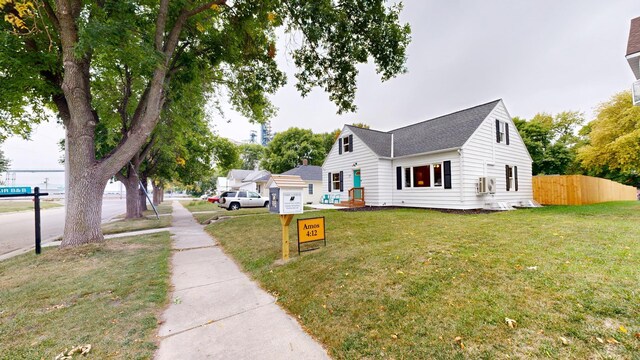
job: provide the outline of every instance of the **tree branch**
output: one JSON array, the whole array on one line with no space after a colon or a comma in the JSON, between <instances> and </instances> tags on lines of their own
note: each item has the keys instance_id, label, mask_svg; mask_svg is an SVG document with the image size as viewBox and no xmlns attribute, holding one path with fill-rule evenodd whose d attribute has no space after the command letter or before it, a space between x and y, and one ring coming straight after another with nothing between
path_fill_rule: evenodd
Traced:
<instances>
[{"instance_id":1,"label":"tree branch","mask_svg":"<svg viewBox=\"0 0 640 360\"><path fill-rule=\"evenodd\" d=\"M161 0L160 5L157 22L156 23L155 42L155 46L157 51L161 52L163 47L163 42L167 19L168 13L169 0Z\"/></svg>"}]
</instances>

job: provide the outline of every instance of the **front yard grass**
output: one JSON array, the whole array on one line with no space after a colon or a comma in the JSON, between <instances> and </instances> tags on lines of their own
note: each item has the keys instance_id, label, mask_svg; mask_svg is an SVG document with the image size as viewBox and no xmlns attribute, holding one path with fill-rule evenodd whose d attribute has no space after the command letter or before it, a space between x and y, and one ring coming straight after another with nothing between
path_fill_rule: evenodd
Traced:
<instances>
[{"instance_id":1,"label":"front yard grass","mask_svg":"<svg viewBox=\"0 0 640 360\"><path fill-rule=\"evenodd\" d=\"M118 220L102 224L102 230L104 235L135 231L146 230L150 229L163 228L171 226L172 217L169 215L167 216L162 216L158 219L154 218L147 218L133 219L125 220L127 219Z\"/></svg>"},{"instance_id":2,"label":"front yard grass","mask_svg":"<svg viewBox=\"0 0 640 360\"><path fill-rule=\"evenodd\" d=\"M261 207L255 208L243 208L233 211L229 211L218 206L218 204L213 204L206 201L196 200L192 201L181 201L181 204L188 210L193 213L194 218L201 224L215 217L232 217L246 215L265 214L269 213L268 208Z\"/></svg>"},{"instance_id":3,"label":"front yard grass","mask_svg":"<svg viewBox=\"0 0 640 360\"><path fill-rule=\"evenodd\" d=\"M52 359L58 354L77 345L91 344L92 348L87 358L98 359L115 358L124 359L151 358L156 348L155 334L160 313L168 300L170 241L169 232L157 234L108 240L102 244L62 250L44 247L42 255L27 254L0 262L0 350L0 359Z\"/></svg>"},{"instance_id":4,"label":"front yard grass","mask_svg":"<svg viewBox=\"0 0 640 360\"><path fill-rule=\"evenodd\" d=\"M278 296L278 303L294 315L313 336L321 341L335 358L425 358L447 359L454 358L611 358L638 359L640 348L640 205L636 202L619 202L576 207L551 207L488 214L462 215L417 209L404 209L364 212L323 211L301 217L325 216L328 246L297 257L295 219L291 227L291 262L281 267L273 263L280 258L281 234L279 216L244 216L206 227L263 287ZM506 318L516 320L514 329L508 325Z\"/></svg>"},{"instance_id":5,"label":"front yard grass","mask_svg":"<svg viewBox=\"0 0 640 360\"><path fill-rule=\"evenodd\" d=\"M0 202L0 213L12 212L23 211L33 211L34 207L33 201L4 200ZM62 207L62 204L50 201L41 201L40 204L41 209L45 209L58 207Z\"/></svg>"}]
</instances>

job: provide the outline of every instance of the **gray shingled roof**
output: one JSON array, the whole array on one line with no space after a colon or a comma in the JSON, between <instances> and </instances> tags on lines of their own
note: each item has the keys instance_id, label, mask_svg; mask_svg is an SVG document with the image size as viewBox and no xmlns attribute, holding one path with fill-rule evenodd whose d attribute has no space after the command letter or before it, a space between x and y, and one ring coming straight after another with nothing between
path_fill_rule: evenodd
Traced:
<instances>
[{"instance_id":1,"label":"gray shingled roof","mask_svg":"<svg viewBox=\"0 0 640 360\"><path fill-rule=\"evenodd\" d=\"M233 169L229 171L229 173L228 177L232 177L235 179L242 180L254 171L252 170Z\"/></svg>"},{"instance_id":2,"label":"gray shingled roof","mask_svg":"<svg viewBox=\"0 0 640 360\"><path fill-rule=\"evenodd\" d=\"M391 157L391 134L393 134L394 152L394 157L404 156L460 147L464 144L501 100L496 100L491 102L418 123L386 132L364 129L348 125L349 129L380 157Z\"/></svg>"},{"instance_id":3,"label":"gray shingled roof","mask_svg":"<svg viewBox=\"0 0 640 360\"><path fill-rule=\"evenodd\" d=\"M384 157L391 157L391 134L379 131L368 129L361 128L349 125L346 126L359 138L375 153L379 156ZM354 148L356 151L358 150Z\"/></svg>"},{"instance_id":4,"label":"gray shingled roof","mask_svg":"<svg viewBox=\"0 0 640 360\"><path fill-rule=\"evenodd\" d=\"M306 165L301 165L296 167L281 174L282 175L296 175L300 176L303 180L308 181L322 181L322 166Z\"/></svg>"}]
</instances>

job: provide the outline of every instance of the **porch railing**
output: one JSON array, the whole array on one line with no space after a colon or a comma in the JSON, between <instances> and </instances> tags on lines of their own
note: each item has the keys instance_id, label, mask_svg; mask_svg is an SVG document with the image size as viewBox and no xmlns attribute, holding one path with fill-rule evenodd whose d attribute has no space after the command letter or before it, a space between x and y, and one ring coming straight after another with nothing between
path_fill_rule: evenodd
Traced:
<instances>
[{"instance_id":1,"label":"porch railing","mask_svg":"<svg viewBox=\"0 0 640 360\"><path fill-rule=\"evenodd\" d=\"M364 203L365 199L365 189L362 187L354 187L349 190L349 201L353 203L357 203L355 202L361 203L359 202Z\"/></svg>"}]
</instances>

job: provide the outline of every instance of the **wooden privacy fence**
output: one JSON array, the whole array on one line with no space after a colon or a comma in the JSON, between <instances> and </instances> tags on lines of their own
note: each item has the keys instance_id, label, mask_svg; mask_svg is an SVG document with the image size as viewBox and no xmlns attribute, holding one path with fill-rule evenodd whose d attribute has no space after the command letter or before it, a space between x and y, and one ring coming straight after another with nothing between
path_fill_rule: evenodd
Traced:
<instances>
[{"instance_id":1,"label":"wooden privacy fence","mask_svg":"<svg viewBox=\"0 0 640 360\"><path fill-rule=\"evenodd\" d=\"M629 186L605 179L580 175L541 175L533 177L533 188L534 200L543 205L577 205L590 204L610 201L633 200L637 200L637 190L634 186Z\"/></svg>"}]
</instances>

